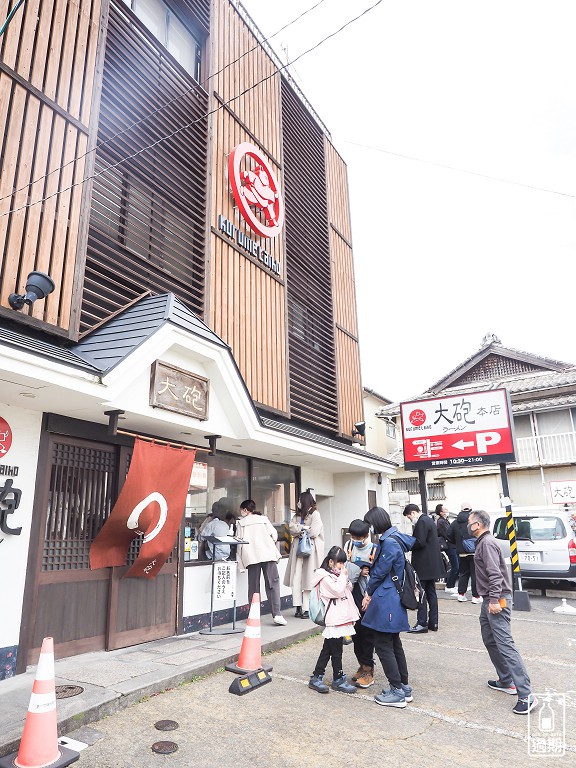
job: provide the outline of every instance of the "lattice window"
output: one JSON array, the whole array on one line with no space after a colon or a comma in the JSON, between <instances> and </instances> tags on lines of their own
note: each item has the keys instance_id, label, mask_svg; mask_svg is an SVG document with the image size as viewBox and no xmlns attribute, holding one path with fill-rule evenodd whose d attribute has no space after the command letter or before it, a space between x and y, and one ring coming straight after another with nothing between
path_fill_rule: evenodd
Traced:
<instances>
[{"instance_id":1,"label":"lattice window","mask_svg":"<svg viewBox=\"0 0 576 768\"><path fill-rule=\"evenodd\" d=\"M513 375L530 372L545 370L545 369L528 363L499 355L492 354L456 381L450 385L453 386L475 381L490 380Z\"/></svg>"},{"instance_id":2,"label":"lattice window","mask_svg":"<svg viewBox=\"0 0 576 768\"><path fill-rule=\"evenodd\" d=\"M408 478L392 479L391 482L393 492L403 491L407 491L410 495L419 495L419 481L417 477L410 477Z\"/></svg>"},{"instance_id":3,"label":"lattice window","mask_svg":"<svg viewBox=\"0 0 576 768\"><path fill-rule=\"evenodd\" d=\"M53 447L51 475L42 566L43 571L89 569L89 546L109 515L113 505L116 468L116 458L114 449L106 449L73 444L55 443Z\"/></svg>"},{"instance_id":4,"label":"lattice window","mask_svg":"<svg viewBox=\"0 0 576 768\"><path fill-rule=\"evenodd\" d=\"M428 483L427 488L428 500L433 501L438 501L446 499L445 486L444 482Z\"/></svg>"}]
</instances>

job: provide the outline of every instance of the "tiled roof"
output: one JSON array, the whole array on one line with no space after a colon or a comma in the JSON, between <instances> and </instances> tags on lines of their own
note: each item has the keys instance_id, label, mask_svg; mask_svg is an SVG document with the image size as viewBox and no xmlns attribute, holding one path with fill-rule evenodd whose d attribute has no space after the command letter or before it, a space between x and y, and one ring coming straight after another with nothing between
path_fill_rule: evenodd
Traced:
<instances>
[{"instance_id":1,"label":"tiled roof","mask_svg":"<svg viewBox=\"0 0 576 768\"><path fill-rule=\"evenodd\" d=\"M513 411L519 410L514 400L514 395L532 392L536 393L550 390L551 399L557 400L553 396L553 391L563 387L576 386L576 365L561 371L554 371L536 372L501 378L497 380L472 382L459 386L444 389L440 394L449 397L471 392L502 388L506 388L510 393L512 401ZM400 412L399 402L380 408L376 413L380 416L397 416ZM427 392L412 398L406 398L407 401L414 400L423 400L440 396L434 392ZM535 407L535 400L524 401L522 410L526 411Z\"/></svg>"},{"instance_id":2,"label":"tiled roof","mask_svg":"<svg viewBox=\"0 0 576 768\"><path fill-rule=\"evenodd\" d=\"M73 350L55 342L46 340L40 335L29 331L23 332L4 325L4 320L0 320L0 343L25 352L45 358L95 374L99 374L100 370L90 362L75 354Z\"/></svg>"},{"instance_id":3,"label":"tiled roof","mask_svg":"<svg viewBox=\"0 0 576 768\"><path fill-rule=\"evenodd\" d=\"M99 368L103 372L108 372L118 364L166 323L172 323L219 346L229 348L211 329L171 293L155 296L150 296L142 299L91 332L72 348L75 353Z\"/></svg>"},{"instance_id":4,"label":"tiled roof","mask_svg":"<svg viewBox=\"0 0 576 768\"><path fill-rule=\"evenodd\" d=\"M292 424L276 420L261 416L261 422L265 427L289 434L339 450L358 455L364 458L374 459L382 462L394 465L394 462L372 453L366 451L353 445L343 443L326 436L303 429Z\"/></svg>"}]
</instances>

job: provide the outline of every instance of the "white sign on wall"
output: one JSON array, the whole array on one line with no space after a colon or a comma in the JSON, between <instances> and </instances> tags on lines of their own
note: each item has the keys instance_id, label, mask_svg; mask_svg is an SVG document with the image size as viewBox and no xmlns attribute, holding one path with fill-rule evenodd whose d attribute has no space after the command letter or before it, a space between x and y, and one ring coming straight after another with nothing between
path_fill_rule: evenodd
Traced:
<instances>
[{"instance_id":1,"label":"white sign on wall","mask_svg":"<svg viewBox=\"0 0 576 768\"><path fill-rule=\"evenodd\" d=\"M235 600L236 594L236 574L237 562L216 562L213 567L214 579L213 590L214 600Z\"/></svg>"},{"instance_id":2,"label":"white sign on wall","mask_svg":"<svg viewBox=\"0 0 576 768\"><path fill-rule=\"evenodd\" d=\"M550 486L552 502L560 504L572 503L576 503L576 480L570 481L550 481Z\"/></svg>"}]
</instances>

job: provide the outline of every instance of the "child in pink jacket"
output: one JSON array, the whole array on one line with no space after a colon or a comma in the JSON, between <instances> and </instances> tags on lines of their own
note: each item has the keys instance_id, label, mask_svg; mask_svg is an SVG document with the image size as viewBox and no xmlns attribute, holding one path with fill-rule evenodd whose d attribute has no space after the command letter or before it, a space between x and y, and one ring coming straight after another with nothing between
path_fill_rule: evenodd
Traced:
<instances>
[{"instance_id":1,"label":"child in pink jacket","mask_svg":"<svg viewBox=\"0 0 576 768\"><path fill-rule=\"evenodd\" d=\"M324 643L309 683L310 688L320 693L329 693L329 687L322 681L328 662L332 660L333 680L331 687L335 690L347 693L356 693L356 686L348 684L342 668L343 645L344 637L354 635L354 624L360 616L352 595L352 588L345 566L347 556L343 549L337 546L333 546L318 569L314 572L313 589L319 589L319 595L327 606L325 617L325 627L323 631Z\"/></svg>"}]
</instances>

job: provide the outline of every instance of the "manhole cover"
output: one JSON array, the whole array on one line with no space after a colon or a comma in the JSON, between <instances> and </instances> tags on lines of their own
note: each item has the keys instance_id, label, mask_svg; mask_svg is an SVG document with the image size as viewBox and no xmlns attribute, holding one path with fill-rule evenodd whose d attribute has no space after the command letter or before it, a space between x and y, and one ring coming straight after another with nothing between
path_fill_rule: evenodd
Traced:
<instances>
[{"instance_id":1,"label":"manhole cover","mask_svg":"<svg viewBox=\"0 0 576 768\"><path fill-rule=\"evenodd\" d=\"M179 725L176 721L172 720L160 720L155 723L155 729L162 731L170 731L178 729Z\"/></svg>"},{"instance_id":2,"label":"manhole cover","mask_svg":"<svg viewBox=\"0 0 576 768\"><path fill-rule=\"evenodd\" d=\"M56 695L56 699L62 699L76 696L84 692L84 688L79 686L67 685L63 685L61 686L56 686L55 691Z\"/></svg>"},{"instance_id":3,"label":"manhole cover","mask_svg":"<svg viewBox=\"0 0 576 768\"><path fill-rule=\"evenodd\" d=\"M160 754L170 754L178 750L178 746L176 743L169 741L160 741L153 744L151 748L153 752Z\"/></svg>"}]
</instances>

